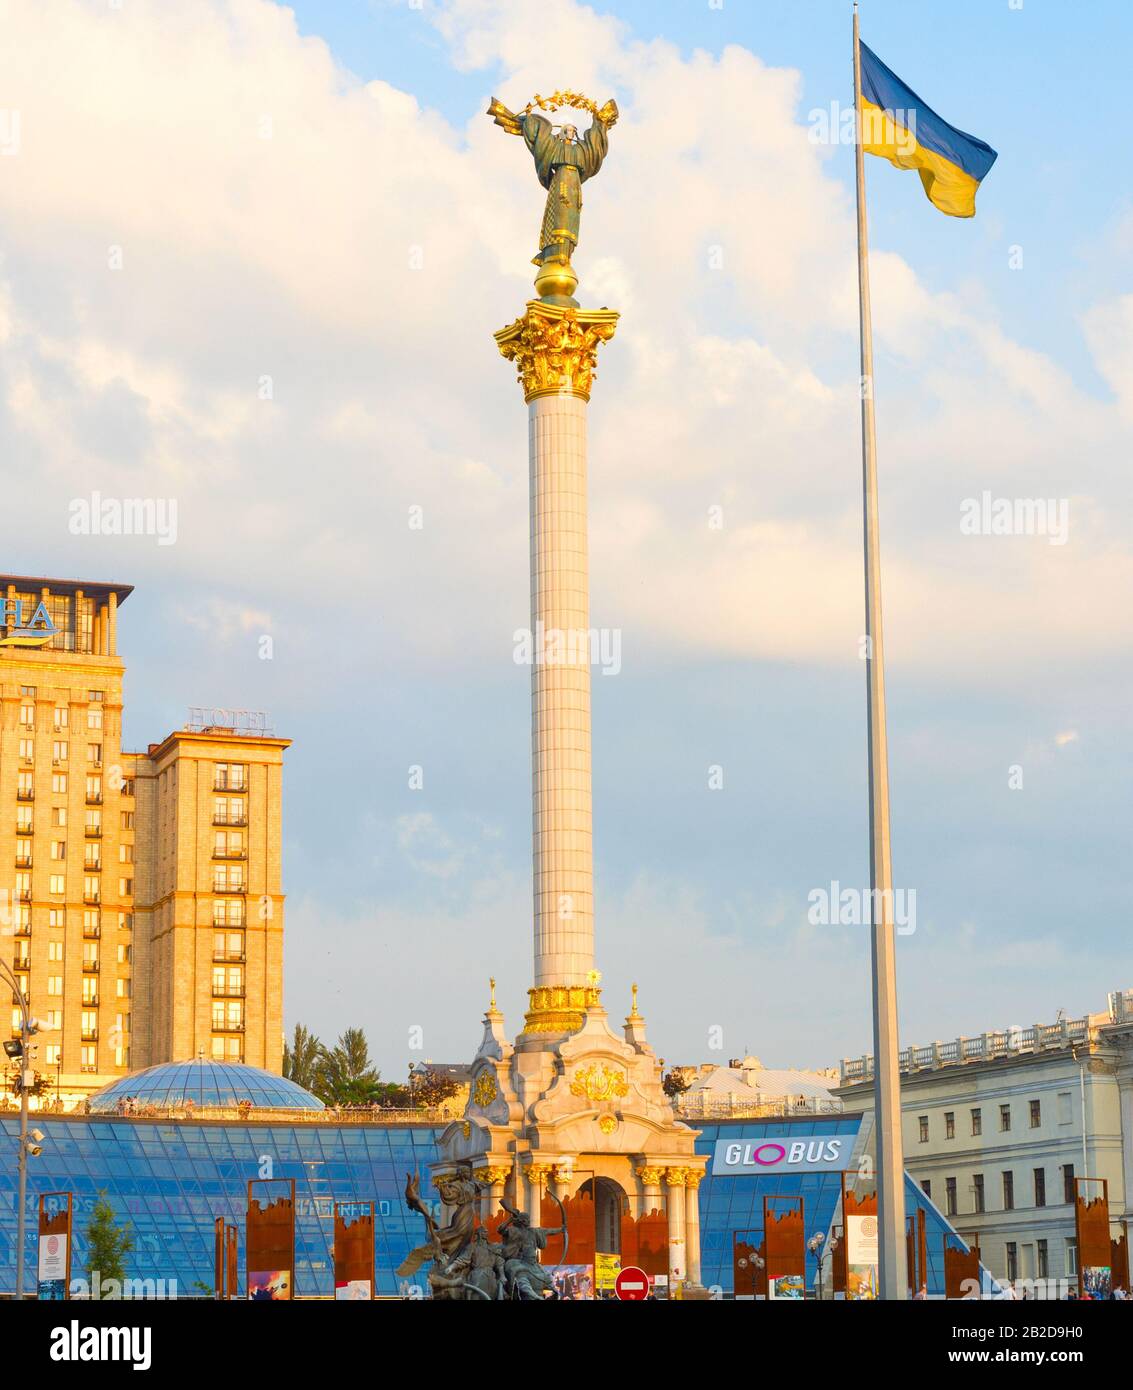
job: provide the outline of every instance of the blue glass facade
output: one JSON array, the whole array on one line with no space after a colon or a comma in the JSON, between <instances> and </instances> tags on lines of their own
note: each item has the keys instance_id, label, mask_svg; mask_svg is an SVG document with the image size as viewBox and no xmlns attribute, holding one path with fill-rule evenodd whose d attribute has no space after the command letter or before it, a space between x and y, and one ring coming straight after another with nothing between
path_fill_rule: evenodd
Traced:
<instances>
[{"instance_id":1,"label":"blue glass facade","mask_svg":"<svg viewBox=\"0 0 1133 1390\"><path fill-rule=\"evenodd\" d=\"M378 1293L397 1293L396 1267L424 1235L423 1220L405 1209L402 1195L406 1174L435 1160L441 1127L304 1122L276 1124L37 1116L32 1123L45 1134L41 1155L29 1160L27 1268L35 1270L36 1213L41 1192L68 1190L74 1192L75 1276L85 1268L85 1230L94 1201L103 1190L136 1239L127 1274L139 1279L175 1279L183 1296L213 1284L213 1222L220 1215L239 1227L242 1271L244 1216L248 1180L267 1175L296 1179L296 1293L307 1296L333 1293L333 1202L374 1199L378 1205L376 1264ZM700 1187L702 1279L732 1292L732 1233L761 1227L763 1195L803 1195L807 1234L828 1230L835 1215L840 1186L837 1173L714 1177L710 1171ZM747 1121L704 1124L696 1149L712 1156L717 1137L767 1139L837 1133L856 1134L861 1120L852 1114L805 1121ZM0 1116L0 1290L14 1289L18 1116ZM949 1225L907 1178L907 1209L925 1206L931 1294L943 1293L942 1239ZM812 1260L807 1284L817 1272Z\"/></svg>"}]
</instances>

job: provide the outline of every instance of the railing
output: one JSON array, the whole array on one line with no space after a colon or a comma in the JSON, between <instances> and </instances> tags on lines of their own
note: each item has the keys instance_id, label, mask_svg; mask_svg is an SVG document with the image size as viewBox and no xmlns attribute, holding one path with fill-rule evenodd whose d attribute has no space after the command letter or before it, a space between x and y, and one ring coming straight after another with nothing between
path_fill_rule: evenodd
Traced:
<instances>
[{"instance_id":1,"label":"railing","mask_svg":"<svg viewBox=\"0 0 1133 1390\"><path fill-rule=\"evenodd\" d=\"M241 861L247 859L247 849L238 849L224 850L214 847L211 858L222 860L234 860Z\"/></svg>"},{"instance_id":2,"label":"railing","mask_svg":"<svg viewBox=\"0 0 1133 1390\"><path fill-rule=\"evenodd\" d=\"M246 888L244 883L235 884L214 880L212 888L213 894L245 894Z\"/></svg>"},{"instance_id":3,"label":"railing","mask_svg":"<svg viewBox=\"0 0 1133 1390\"><path fill-rule=\"evenodd\" d=\"M212 955L213 962L218 963L226 963L239 964L244 963L246 958L243 952L214 951Z\"/></svg>"},{"instance_id":4,"label":"railing","mask_svg":"<svg viewBox=\"0 0 1133 1390\"><path fill-rule=\"evenodd\" d=\"M212 825L217 826L246 827L248 823L248 819L246 815L225 815L215 814L212 819Z\"/></svg>"},{"instance_id":5,"label":"railing","mask_svg":"<svg viewBox=\"0 0 1133 1390\"><path fill-rule=\"evenodd\" d=\"M214 985L212 989L212 997L218 999L222 998L243 999L246 992L244 986L233 986L219 987Z\"/></svg>"},{"instance_id":6,"label":"railing","mask_svg":"<svg viewBox=\"0 0 1133 1390\"><path fill-rule=\"evenodd\" d=\"M843 1102L838 1098L778 1096L756 1101L737 1095L697 1091L680 1095L675 1102L676 1114L683 1119L717 1119L810 1116L842 1113Z\"/></svg>"},{"instance_id":7,"label":"railing","mask_svg":"<svg viewBox=\"0 0 1133 1390\"><path fill-rule=\"evenodd\" d=\"M101 838L103 833L101 826L86 825L84 831L85 837L89 839L96 838Z\"/></svg>"},{"instance_id":8,"label":"railing","mask_svg":"<svg viewBox=\"0 0 1133 1390\"><path fill-rule=\"evenodd\" d=\"M256 1106L208 1106L183 1102L166 1106L136 1105L131 1109L120 1103L117 1114L130 1119L235 1120L268 1123L342 1125L396 1125L410 1123L444 1125L459 1117L442 1107L400 1108L365 1107L329 1107L319 1110Z\"/></svg>"},{"instance_id":9,"label":"railing","mask_svg":"<svg viewBox=\"0 0 1133 1390\"><path fill-rule=\"evenodd\" d=\"M1090 1042L1091 1036L1089 1016L1074 1020L1063 1020L1055 1024L1015 1028L921 1046L912 1046L901 1051L899 1061L901 1071L906 1072L994 1060L1023 1053L1067 1048L1074 1044ZM841 1060L841 1085L864 1081L873 1077L873 1056L865 1055Z\"/></svg>"}]
</instances>

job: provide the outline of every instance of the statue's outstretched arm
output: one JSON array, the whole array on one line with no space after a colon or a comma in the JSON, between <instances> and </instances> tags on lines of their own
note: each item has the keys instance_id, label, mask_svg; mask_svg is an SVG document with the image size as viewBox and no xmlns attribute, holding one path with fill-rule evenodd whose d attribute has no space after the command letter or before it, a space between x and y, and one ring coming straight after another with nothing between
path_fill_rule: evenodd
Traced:
<instances>
[{"instance_id":1,"label":"statue's outstretched arm","mask_svg":"<svg viewBox=\"0 0 1133 1390\"><path fill-rule=\"evenodd\" d=\"M487 113L493 117L495 123L500 126L509 134L522 135L522 118L513 113L494 97L490 101Z\"/></svg>"}]
</instances>

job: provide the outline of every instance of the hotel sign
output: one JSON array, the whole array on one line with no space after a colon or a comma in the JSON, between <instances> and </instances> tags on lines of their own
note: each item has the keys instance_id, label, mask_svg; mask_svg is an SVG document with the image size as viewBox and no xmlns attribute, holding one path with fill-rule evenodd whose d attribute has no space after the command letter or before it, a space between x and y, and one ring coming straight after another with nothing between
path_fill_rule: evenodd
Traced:
<instances>
[{"instance_id":1,"label":"hotel sign","mask_svg":"<svg viewBox=\"0 0 1133 1390\"><path fill-rule=\"evenodd\" d=\"M10 599L0 599L0 628L4 629L4 635L0 636L0 646L14 646L37 647L45 645L58 631L43 602L38 602L29 618L25 620L24 601L18 598Z\"/></svg>"},{"instance_id":2,"label":"hotel sign","mask_svg":"<svg viewBox=\"0 0 1133 1390\"><path fill-rule=\"evenodd\" d=\"M830 1133L795 1139L785 1136L778 1138L734 1140L720 1139L716 1141L712 1167L713 1175L739 1175L756 1176L800 1172L835 1172L848 1168L850 1155L857 1135L850 1133Z\"/></svg>"}]
</instances>

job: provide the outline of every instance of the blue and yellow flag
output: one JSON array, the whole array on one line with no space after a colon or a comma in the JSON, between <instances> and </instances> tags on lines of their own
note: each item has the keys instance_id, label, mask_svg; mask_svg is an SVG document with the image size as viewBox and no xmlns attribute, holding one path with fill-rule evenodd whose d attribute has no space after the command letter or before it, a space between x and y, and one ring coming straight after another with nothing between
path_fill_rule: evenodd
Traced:
<instances>
[{"instance_id":1,"label":"blue and yellow flag","mask_svg":"<svg viewBox=\"0 0 1133 1390\"><path fill-rule=\"evenodd\" d=\"M860 42L862 150L885 158L900 169L917 169L928 198L941 211L951 216L970 217L975 215L975 195L980 183L997 158L997 152L984 142L947 123L893 73L865 44Z\"/></svg>"}]
</instances>

